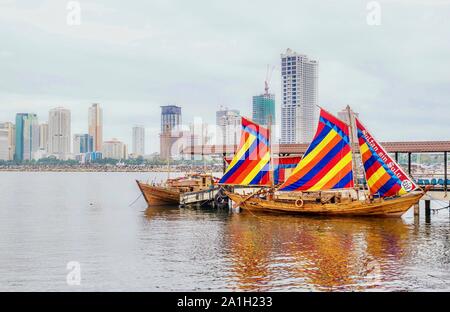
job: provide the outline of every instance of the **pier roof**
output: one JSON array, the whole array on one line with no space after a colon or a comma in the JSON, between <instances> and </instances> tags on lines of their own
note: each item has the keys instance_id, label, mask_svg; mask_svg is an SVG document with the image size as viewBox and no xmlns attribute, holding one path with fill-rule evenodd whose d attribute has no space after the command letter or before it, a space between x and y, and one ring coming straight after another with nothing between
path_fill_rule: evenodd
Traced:
<instances>
[{"instance_id":1,"label":"pier roof","mask_svg":"<svg viewBox=\"0 0 450 312\"><path fill-rule=\"evenodd\" d=\"M387 152L394 153L427 153L450 152L450 141L406 141L404 142L381 142L381 145L385 148ZM212 155L233 154L237 149L238 145L196 145L194 146L190 146L183 149L183 154L198 155ZM274 154L304 154L309 145L310 144L273 144L272 149Z\"/></svg>"}]
</instances>

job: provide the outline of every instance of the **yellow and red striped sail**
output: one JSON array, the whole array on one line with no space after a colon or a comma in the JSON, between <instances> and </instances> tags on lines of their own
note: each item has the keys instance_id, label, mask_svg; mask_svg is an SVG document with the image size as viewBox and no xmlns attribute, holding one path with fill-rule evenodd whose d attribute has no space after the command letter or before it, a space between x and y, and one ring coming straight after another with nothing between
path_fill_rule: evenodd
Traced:
<instances>
[{"instance_id":1,"label":"yellow and red striped sail","mask_svg":"<svg viewBox=\"0 0 450 312\"><path fill-rule=\"evenodd\" d=\"M279 157L272 157L271 162L272 160L273 174L273 184L276 185L284 183L287 178L292 170L297 166L301 159L301 156L281 156ZM232 157L224 159L227 165L231 163Z\"/></svg>"},{"instance_id":2,"label":"yellow and red striped sail","mask_svg":"<svg viewBox=\"0 0 450 312\"><path fill-rule=\"evenodd\" d=\"M356 120L356 124L361 155L365 171L366 178L371 194L383 197L402 195L414 190L418 188L412 179L408 177L398 164L392 159L384 149L373 137L357 118Z\"/></svg>"},{"instance_id":3,"label":"yellow and red striped sail","mask_svg":"<svg viewBox=\"0 0 450 312\"><path fill-rule=\"evenodd\" d=\"M284 184L280 187L279 191L314 191L335 189L350 188L354 186L352 164L352 153L350 143L349 129L348 125L321 108L317 132L311 144L302 159Z\"/></svg>"},{"instance_id":4,"label":"yellow and red striped sail","mask_svg":"<svg viewBox=\"0 0 450 312\"><path fill-rule=\"evenodd\" d=\"M242 131L240 145L238 150L229 164L219 184L246 185L271 185L270 170L270 163L271 159L270 150L270 139L269 130L245 118L242 118Z\"/></svg>"}]
</instances>

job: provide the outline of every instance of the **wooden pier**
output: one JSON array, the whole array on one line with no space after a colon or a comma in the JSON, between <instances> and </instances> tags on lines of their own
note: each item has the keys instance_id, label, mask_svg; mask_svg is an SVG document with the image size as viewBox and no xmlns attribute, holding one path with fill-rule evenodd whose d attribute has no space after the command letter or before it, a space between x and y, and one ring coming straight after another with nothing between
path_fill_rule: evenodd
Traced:
<instances>
[{"instance_id":1,"label":"wooden pier","mask_svg":"<svg viewBox=\"0 0 450 312\"><path fill-rule=\"evenodd\" d=\"M206 206L215 207L216 203L215 200L220 191L220 187L216 187L211 189L201 191L184 193L180 195L180 206Z\"/></svg>"},{"instance_id":2,"label":"wooden pier","mask_svg":"<svg viewBox=\"0 0 450 312\"><path fill-rule=\"evenodd\" d=\"M415 154L442 154L445 160L444 163L444 171L442 174L443 179L442 188L446 191L450 185L450 181L448 175L448 155L450 151L450 141L409 141L405 142L381 142L381 145L385 148L387 152L394 155L396 161L398 162L400 155L405 154L407 155L407 162L405 170L414 178L418 178L412 174L412 156ZM213 155L225 157L232 155L235 153L238 147L237 145L192 145L183 149L183 154L192 156L196 155L203 156ZM309 145L310 144L272 144L272 153L281 156L286 156L303 155L306 151ZM355 147L355 151L359 151L359 148ZM224 160L224 170L226 165Z\"/></svg>"}]
</instances>

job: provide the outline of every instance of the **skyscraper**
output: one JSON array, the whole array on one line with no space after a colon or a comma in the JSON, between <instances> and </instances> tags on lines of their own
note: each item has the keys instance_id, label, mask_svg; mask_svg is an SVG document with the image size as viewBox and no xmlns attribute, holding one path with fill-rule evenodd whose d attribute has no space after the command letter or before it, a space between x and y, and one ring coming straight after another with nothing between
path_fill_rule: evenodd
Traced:
<instances>
[{"instance_id":1,"label":"skyscraper","mask_svg":"<svg viewBox=\"0 0 450 312\"><path fill-rule=\"evenodd\" d=\"M274 125L276 120L275 111L275 94L264 93L264 94L253 96L252 111L252 117L253 121L259 124L267 127L269 124L269 119L272 126Z\"/></svg>"},{"instance_id":2,"label":"skyscraper","mask_svg":"<svg viewBox=\"0 0 450 312\"><path fill-rule=\"evenodd\" d=\"M73 152L75 155L80 154L90 153L93 152L93 137L88 134L75 134L73 140Z\"/></svg>"},{"instance_id":3,"label":"skyscraper","mask_svg":"<svg viewBox=\"0 0 450 312\"><path fill-rule=\"evenodd\" d=\"M171 157L174 151L174 145L180 138L181 134L180 130L181 122L181 107L173 105L168 105L166 106L161 106L161 122L160 145L160 158L165 159Z\"/></svg>"},{"instance_id":4,"label":"skyscraper","mask_svg":"<svg viewBox=\"0 0 450 312\"><path fill-rule=\"evenodd\" d=\"M66 159L71 151L71 114L70 110L60 107L52 109L49 113L48 126L48 153L56 156L61 159Z\"/></svg>"},{"instance_id":5,"label":"skyscraper","mask_svg":"<svg viewBox=\"0 0 450 312\"><path fill-rule=\"evenodd\" d=\"M162 111L161 112L161 133L172 132L170 131L174 130L181 125L181 107L180 107L173 105L169 105L165 106L161 106Z\"/></svg>"},{"instance_id":6,"label":"skyscraper","mask_svg":"<svg viewBox=\"0 0 450 312\"><path fill-rule=\"evenodd\" d=\"M122 142L114 138L112 140L106 141L105 142L104 141L102 155L103 153L103 158L108 158L120 160L125 159L127 159L127 145Z\"/></svg>"},{"instance_id":7,"label":"skyscraper","mask_svg":"<svg viewBox=\"0 0 450 312\"><path fill-rule=\"evenodd\" d=\"M16 116L16 142L15 155L14 159L18 161L28 160L32 160L39 149L39 128L38 119L36 114L24 113L17 113Z\"/></svg>"},{"instance_id":8,"label":"skyscraper","mask_svg":"<svg viewBox=\"0 0 450 312\"><path fill-rule=\"evenodd\" d=\"M0 129L0 160L10 160L9 157L9 141L8 143L9 132L7 129L1 128Z\"/></svg>"},{"instance_id":9,"label":"skyscraper","mask_svg":"<svg viewBox=\"0 0 450 312\"><path fill-rule=\"evenodd\" d=\"M143 156L145 153L145 128L141 126L134 126L132 130L132 153L136 156Z\"/></svg>"},{"instance_id":10,"label":"skyscraper","mask_svg":"<svg viewBox=\"0 0 450 312\"><path fill-rule=\"evenodd\" d=\"M4 122L6 123L0 123L0 129L4 130L3 135L3 139L4 141L7 134L7 142L3 142L3 144L8 144L3 146L6 148L7 152L7 156L3 158L5 160L12 160L14 159L15 147L15 126L13 123L9 122ZM2 158L0 155L0 159L2 159ZM5 151L2 152L5 153Z\"/></svg>"},{"instance_id":11,"label":"skyscraper","mask_svg":"<svg viewBox=\"0 0 450 312\"><path fill-rule=\"evenodd\" d=\"M216 112L216 123L218 130L217 144L230 145L238 145L240 141L241 125L241 118L239 110L230 110L226 108L222 108Z\"/></svg>"},{"instance_id":12,"label":"skyscraper","mask_svg":"<svg viewBox=\"0 0 450 312\"><path fill-rule=\"evenodd\" d=\"M43 152L48 152L48 140L49 134L48 130L49 128L47 123L43 123L38 127L40 128L39 135L40 139L39 140L39 146L40 150L45 151Z\"/></svg>"},{"instance_id":13,"label":"skyscraper","mask_svg":"<svg viewBox=\"0 0 450 312\"><path fill-rule=\"evenodd\" d=\"M298 54L290 49L287 49L286 53L281 54L281 58L283 98L281 109L281 143L310 143L315 133L318 97L318 62L310 59L306 55Z\"/></svg>"},{"instance_id":14,"label":"skyscraper","mask_svg":"<svg viewBox=\"0 0 450 312\"><path fill-rule=\"evenodd\" d=\"M103 137L103 113L102 109L99 104L94 104L89 108L88 115L88 133L93 137L94 147L94 151L98 151L98 152L102 151Z\"/></svg>"}]
</instances>

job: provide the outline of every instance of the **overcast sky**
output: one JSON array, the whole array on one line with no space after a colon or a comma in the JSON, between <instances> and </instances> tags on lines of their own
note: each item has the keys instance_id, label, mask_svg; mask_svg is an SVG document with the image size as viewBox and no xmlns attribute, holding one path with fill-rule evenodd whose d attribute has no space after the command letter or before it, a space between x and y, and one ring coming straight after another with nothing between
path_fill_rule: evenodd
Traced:
<instances>
[{"instance_id":1,"label":"overcast sky","mask_svg":"<svg viewBox=\"0 0 450 312\"><path fill-rule=\"evenodd\" d=\"M67 24L67 0L0 0L0 121L13 121L16 112L36 112L41 121L47 121L49 108L63 106L72 109L72 133L87 132L87 109L92 102L99 102L104 108L104 139L116 137L129 143L131 139L131 126L142 123L147 129L147 152L157 151L160 105L175 104L182 107L183 121L188 124L195 117L202 117L206 122L214 123L215 111L220 105L240 109L243 115L250 116L252 96L263 92L267 63L276 66L271 81L271 91L276 94L278 119L280 115L280 54L289 48L319 61L319 104L335 113L349 103L379 140L395 140L450 139L450 0L395 0L377 1L381 7L381 25L369 26L366 16L372 12L365 7L369 1L359 0L264 1L222 0L187 1L151 0L134 1L102 0L81 0L81 25Z\"/></svg>"}]
</instances>

